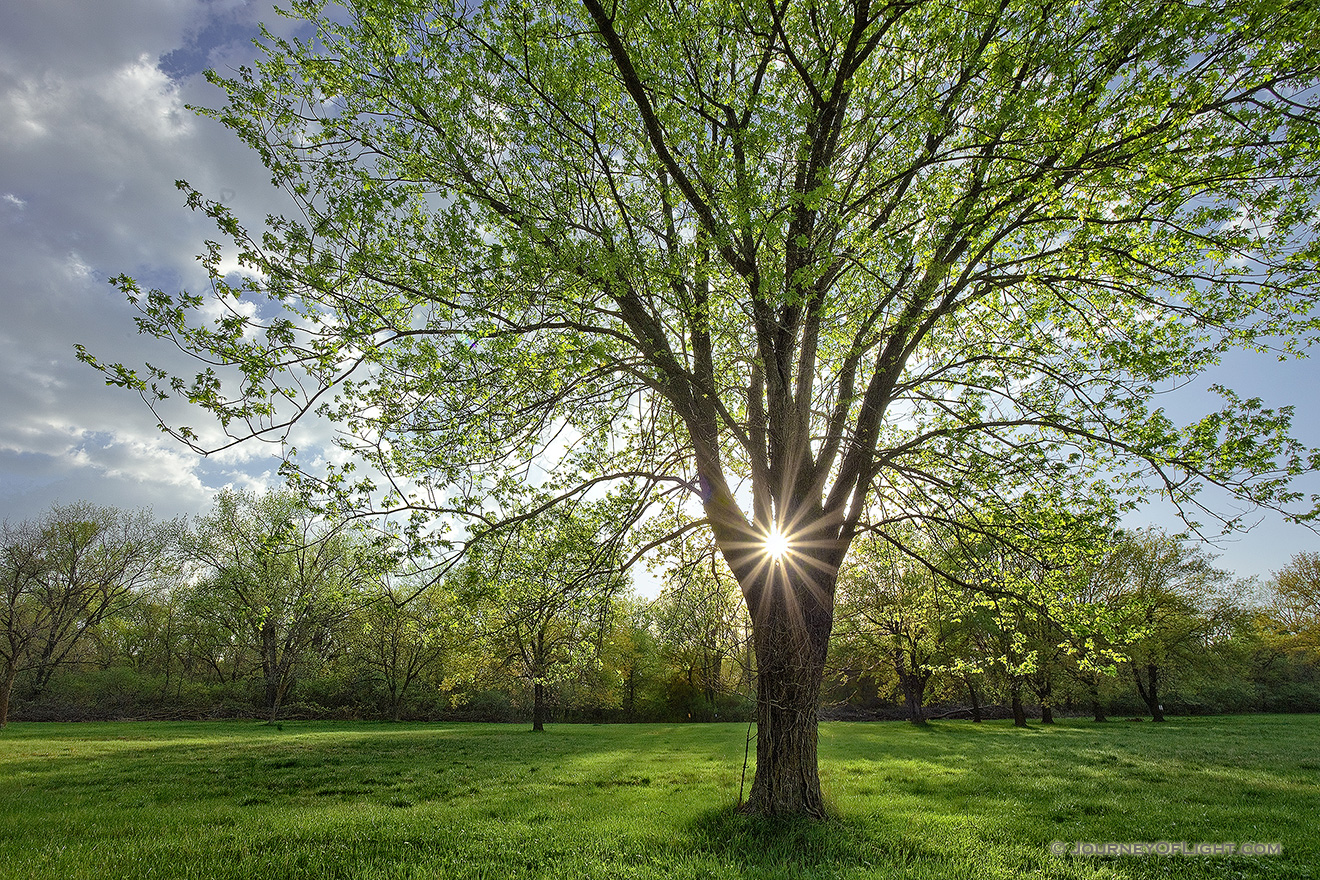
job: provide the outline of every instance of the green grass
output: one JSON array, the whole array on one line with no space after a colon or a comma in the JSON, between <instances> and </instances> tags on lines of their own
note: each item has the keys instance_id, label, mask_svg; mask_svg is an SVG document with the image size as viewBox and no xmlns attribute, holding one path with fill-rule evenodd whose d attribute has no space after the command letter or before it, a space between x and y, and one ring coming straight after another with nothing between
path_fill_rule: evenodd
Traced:
<instances>
[{"instance_id":1,"label":"green grass","mask_svg":"<svg viewBox=\"0 0 1320 880\"><path fill-rule=\"evenodd\" d=\"M745 725L554 726L539 736L519 726L285 723L282 730L244 723L14 724L0 734L0 878L284 877L807 878L1320 878L1320 716L1256 716L1097 725L1076 720L1018 731L1006 723L826 724L821 727L821 776L836 817L827 823L756 821L731 812L739 792ZM1100 857L1050 854L1053 841L1281 842L1283 855Z\"/></svg>"}]
</instances>

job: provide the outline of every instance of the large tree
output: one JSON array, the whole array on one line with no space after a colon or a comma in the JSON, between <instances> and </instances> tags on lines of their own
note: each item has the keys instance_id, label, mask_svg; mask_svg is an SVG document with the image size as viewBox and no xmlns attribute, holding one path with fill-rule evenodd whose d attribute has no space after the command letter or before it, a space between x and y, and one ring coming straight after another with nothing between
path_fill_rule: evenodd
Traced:
<instances>
[{"instance_id":1,"label":"large tree","mask_svg":"<svg viewBox=\"0 0 1320 880\"><path fill-rule=\"evenodd\" d=\"M229 101L212 113L256 150L299 211L251 232L228 209L181 184L235 245L248 277L223 276L224 246L207 248L215 301L117 283L141 310L140 325L209 363L194 381L105 363L108 380L138 390L153 407L178 394L212 411L233 437L281 436L303 415L319 411L339 422L343 444L392 480L357 480L361 489L392 488L387 506L466 517L477 532L498 519L490 495L526 476L530 461L564 497L610 480L640 481L714 535L752 615L758 676L757 768L749 808L762 813L824 813L816 764L816 707L833 617L835 578L854 535L898 517L953 516L1000 481L1062 484L1070 467L1102 466L1118 478L1146 473L1179 505L1193 511L1200 486L1215 483L1261 505L1291 504L1286 477L1316 463L1288 437L1289 413L1225 393L1224 410L1182 429L1146 403L1154 390L1198 373L1232 345L1293 347L1312 331L1316 276L1317 6L1271 0L1219 0L1191 5L1149 0L911 2L746 0L508 3L292 0L291 15L310 21L314 36L264 39L265 61L218 82ZM770 536L787 536L787 563L770 564ZM161 418L180 438L204 446L203 434ZM327 486L350 489L356 477L333 470Z\"/></svg>"}]
</instances>

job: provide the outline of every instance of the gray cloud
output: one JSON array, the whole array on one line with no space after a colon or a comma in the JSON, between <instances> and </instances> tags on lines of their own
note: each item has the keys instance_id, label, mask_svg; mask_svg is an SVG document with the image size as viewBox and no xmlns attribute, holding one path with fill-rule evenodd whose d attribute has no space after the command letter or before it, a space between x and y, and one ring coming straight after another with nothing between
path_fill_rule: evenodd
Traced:
<instances>
[{"instance_id":1,"label":"gray cloud","mask_svg":"<svg viewBox=\"0 0 1320 880\"><path fill-rule=\"evenodd\" d=\"M131 310L107 279L123 271L168 289L199 285L203 279L194 257L214 230L187 209L173 181L184 178L210 194L232 193L239 211L259 217L283 207L260 163L221 127L187 110L185 104L219 104L222 95L171 53L183 47L209 65L256 54L250 43L258 18L275 18L265 3L117 0L113 2L10 4L0 42L0 262L6 267L0 283L5 313L0 330L0 512L9 517L33 515L54 501L82 498L180 512L204 508L214 487L268 478L277 465L268 447L247 448L208 463L162 435L148 411L133 394L105 388L98 374L73 359L73 345L80 342L105 359L189 367L178 354L135 334ZM161 66L161 57L174 57L173 78Z\"/></svg>"}]
</instances>

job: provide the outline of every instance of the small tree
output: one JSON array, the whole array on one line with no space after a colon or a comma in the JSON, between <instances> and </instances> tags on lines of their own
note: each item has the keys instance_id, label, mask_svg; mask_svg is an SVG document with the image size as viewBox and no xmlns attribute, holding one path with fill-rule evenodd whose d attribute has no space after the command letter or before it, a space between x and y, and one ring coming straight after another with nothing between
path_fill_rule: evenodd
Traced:
<instances>
[{"instance_id":1,"label":"small tree","mask_svg":"<svg viewBox=\"0 0 1320 880\"><path fill-rule=\"evenodd\" d=\"M604 646L604 659L614 674L618 685L618 703L625 721L630 722L653 715L656 710L655 683L667 666L662 648L654 627L651 604L630 591L619 596L613 616L613 626Z\"/></svg>"},{"instance_id":2,"label":"small tree","mask_svg":"<svg viewBox=\"0 0 1320 880\"><path fill-rule=\"evenodd\" d=\"M1024 493L1007 503L1002 498L933 533L932 550L920 560L947 581L959 598L958 624L952 638L962 656L955 657L951 668L961 671L970 689L972 672L1000 674L1010 698L1015 726L1026 726L1024 690L1033 691L1039 702L1043 723L1052 723L1058 673L1067 659L1107 632L1108 612L1080 589L1089 562L1104 546L1115 517L1112 498L1106 493L1088 492L1084 490L1065 500ZM1085 654L1084 664L1094 663L1099 655Z\"/></svg>"},{"instance_id":3,"label":"small tree","mask_svg":"<svg viewBox=\"0 0 1320 880\"><path fill-rule=\"evenodd\" d=\"M551 508L486 538L474 546L456 578L454 586L475 617L478 629L497 663L531 685L533 695L532 730L544 731L547 709L547 688L598 654L615 597L627 582L616 566L618 549L612 542L606 518L612 507L604 503L567 508Z\"/></svg>"},{"instance_id":4,"label":"small tree","mask_svg":"<svg viewBox=\"0 0 1320 880\"><path fill-rule=\"evenodd\" d=\"M1063 641L1062 669L1084 692L1094 720L1105 723L1107 716L1102 687L1107 687L1110 680L1116 678L1121 664L1126 658L1121 649L1125 639L1118 597L1113 593L1118 585L1097 574L1103 569L1106 553L1102 549L1074 568L1067 579L1068 599L1059 609ZM1114 533L1107 530L1094 545L1098 548L1104 547Z\"/></svg>"}]
</instances>

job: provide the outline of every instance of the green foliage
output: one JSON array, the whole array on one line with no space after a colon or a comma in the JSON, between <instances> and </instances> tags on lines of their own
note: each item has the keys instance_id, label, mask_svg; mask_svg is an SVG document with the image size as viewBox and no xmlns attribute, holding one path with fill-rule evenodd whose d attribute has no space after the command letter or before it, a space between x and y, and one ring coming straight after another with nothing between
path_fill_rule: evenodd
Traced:
<instances>
[{"instance_id":1,"label":"green foliage","mask_svg":"<svg viewBox=\"0 0 1320 880\"><path fill-rule=\"evenodd\" d=\"M975 662L955 655L953 648L957 629L965 623L953 592L937 573L910 559L893 546L873 539L857 544L840 579L839 616L836 643L850 663L849 674L855 679L865 678L893 685L892 691L906 701L909 721L923 721L926 689L933 675ZM909 548L917 546L916 540L905 535L901 543Z\"/></svg>"},{"instance_id":2,"label":"green foliage","mask_svg":"<svg viewBox=\"0 0 1320 880\"><path fill-rule=\"evenodd\" d=\"M264 683L264 706L273 722L300 663L317 654L323 659L334 651L332 637L334 624L365 599L367 589L384 575L388 561L363 536L344 524L321 519L290 493L272 492L262 496L225 490L220 493L212 513L199 519L184 542L185 551L198 573L187 600L191 616L218 634L213 644L212 666L247 662L259 670Z\"/></svg>"},{"instance_id":3,"label":"green foliage","mask_svg":"<svg viewBox=\"0 0 1320 880\"><path fill-rule=\"evenodd\" d=\"M1214 643L1233 611L1226 592L1230 575L1212 565L1212 558L1198 546L1154 529L1122 536L1110 550L1096 575L1104 580L1111 603L1117 610L1122 624L1121 646L1138 689L1156 720L1162 720L1161 688L1209 660L1208 647Z\"/></svg>"},{"instance_id":4,"label":"green foliage","mask_svg":"<svg viewBox=\"0 0 1320 880\"><path fill-rule=\"evenodd\" d=\"M556 661L542 679L546 715L560 721L726 720L750 717L756 664L749 641L751 627L731 574L708 542L694 535L667 548L666 588L653 600L645 601L611 579L607 533L557 543L554 515L489 547L510 578L478 581L472 567L436 581L354 538L344 544L373 562L369 577L340 591L333 580L306 594L303 610L319 614L313 626L276 603L249 608L225 592L205 556L154 554L151 575L120 594L79 637L59 665L42 667L28 648L13 671L13 717L20 720L270 717L263 638L285 632L274 669L287 660L285 718L523 720L534 710L534 696L515 656L517 609L556 608L569 622L548 627L546 637L572 636L573 645L545 653ZM1156 573L1192 576L1208 558L1165 535L1107 533L1085 517L1064 518L1020 505L1014 517L994 516L905 537L883 549L869 538L859 543L841 586L824 710L828 717L898 717L901 688L893 649L903 647L903 669L927 676L922 698L935 716L980 704L987 717L1001 717L1014 696L1066 716L1088 706L1120 718L1149 711L1136 692L1132 658L1147 666L1155 646L1173 644L1159 662L1158 696L1171 714L1320 710L1320 668L1304 641L1306 615L1287 617L1281 591L1256 604L1214 575L1191 605L1159 604L1160 591L1190 589L1183 581L1156 589ZM26 522L6 530L6 576L33 575L13 606L13 621L39 622L51 613L34 586L48 569L31 565L54 532ZM235 496L228 515L206 518L198 525L229 536L283 534L263 547L274 557L299 552L271 519L254 532L244 505L274 500ZM44 625L12 630L15 645L48 645ZM299 525L332 535L334 527L298 507L273 504L272 510L299 510ZM1143 539L1180 565L1141 564ZM176 527L132 515L147 535L171 535ZM253 557L248 574L285 574L289 569ZM616 522L604 504L579 512L598 525ZM262 581L263 597L295 596L292 585ZM1142 610L1148 598L1167 628L1147 626ZM1003 531L993 542L973 540L993 526ZM540 563L555 567L549 579L533 577ZM201 547L197 533L181 546ZM580 584L567 574L579 564Z\"/></svg>"},{"instance_id":5,"label":"green foliage","mask_svg":"<svg viewBox=\"0 0 1320 880\"><path fill-rule=\"evenodd\" d=\"M357 620L355 645L350 648L356 661L369 670L371 680L379 691L388 717L399 721L408 703L409 691L420 685L442 686L454 683L455 658L461 651L461 643L470 636L471 626L466 612L451 593L441 585L412 582L405 580L388 585L369 597Z\"/></svg>"},{"instance_id":6,"label":"green foliage","mask_svg":"<svg viewBox=\"0 0 1320 880\"><path fill-rule=\"evenodd\" d=\"M1313 510L1287 483L1319 459L1288 436L1292 412L1222 390L1223 410L1181 427L1147 402L1158 387L1193 376L1235 345L1297 356L1315 334L1317 116L1313 8L1254 0L1204 4L837 4L800 9L742 2L663 9L642 3L429 5L377 0L299 0L287 12L316 30L305 38L264 37L265 60L224 79L228 103L207 112L253 148L302 212L255 229L180 181L190 205L214 218L227 244L207 244L216 302L115 281L140 311L141 331L174 341L209 364L193 379L82 358L153 404L176 395L210 411L233 437L278 435L313 410L334 418L359 461L396 478L388 492L350 467L315 476L327 490L359 490L385 504L465 517L478 528L533 462L567 493L610 479L694 489L740 581L753 575L746 543L775 524L809 525L826 513L843 545L881 497L914 513L957 512L1009 479L1072 495L1068 471L1114 475L1117 491L1141 494L1143 472L1189 512L1206 483L1307 519ZM224 249L234 248L247 277L223 276ZM168 425L183 440L205 445L195 429ZM749 499L731 488L750 479Z\"/></svg>"}]
</instances>

